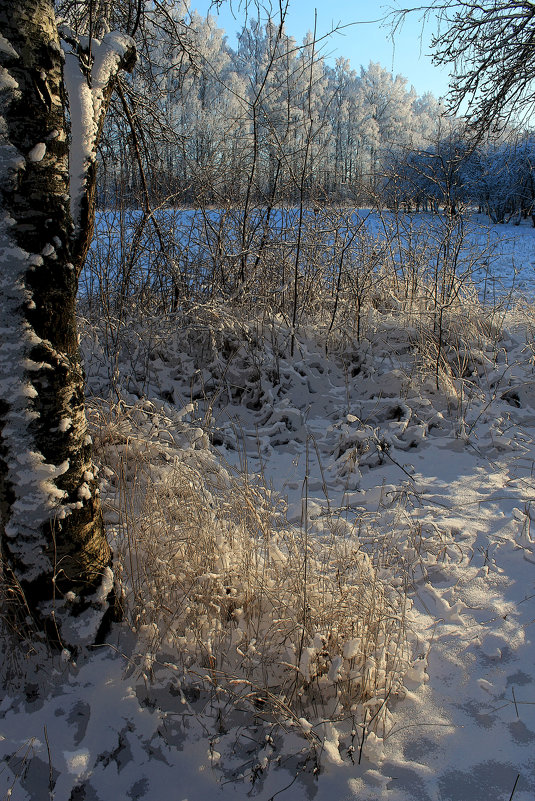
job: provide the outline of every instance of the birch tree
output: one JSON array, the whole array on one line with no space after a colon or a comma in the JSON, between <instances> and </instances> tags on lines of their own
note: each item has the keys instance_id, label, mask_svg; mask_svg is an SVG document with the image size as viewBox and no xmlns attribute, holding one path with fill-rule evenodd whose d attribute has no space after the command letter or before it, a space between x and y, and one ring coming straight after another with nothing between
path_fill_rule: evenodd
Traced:
<instances>
[{"instance_id":1,"label":"birch tree","mask_svg":"<svg viewBox=\"0 0 535 801\"><path fill-rule=\"evenodd\" d=\"M72 30L64 29L61 43L51 0L0 0L0 310L2 342L0 351L0 527L4 583L8 586L8 611L22 607L53 643L70 646L95 641L104 616L112 609L113 583L110 547L106 541L84 408L84 384L79 352L75 308L78 279L92 235L96 184L96 150L114 83L120 70L133 68L136 53L132 38L118 33L107 33L98 39L91 35L79 39Z\"/></svg>"}]
</instances>

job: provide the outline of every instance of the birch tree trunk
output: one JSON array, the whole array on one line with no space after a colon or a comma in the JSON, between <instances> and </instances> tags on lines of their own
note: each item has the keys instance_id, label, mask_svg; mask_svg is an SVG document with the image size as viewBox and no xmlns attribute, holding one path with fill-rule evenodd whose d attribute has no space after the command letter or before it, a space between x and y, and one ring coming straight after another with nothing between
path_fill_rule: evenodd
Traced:
<instances>
[{"instance_id":1,"label":"birch tree trunk","mask_svg":"<svg viewBox=\"0 0 535 801\"><path fill-rule=\"evenodd\" d=\"M0 491L0 529L4 580L14 609L22 601L38 626L54 644L70 646L92 642L109 607L113 586L110 547L106 541L84 408L84 383L79 351L75 307L78 278L91 238L94 214L96 148L117 71L134 66L135 52L131 39L111 34L101 42L94 41L85 53L79 48L65 54L60 46L52 0L0 0ZM69 99L70 130L66 123L64 65L74 94Z\"/></svg>"}]
</instances>

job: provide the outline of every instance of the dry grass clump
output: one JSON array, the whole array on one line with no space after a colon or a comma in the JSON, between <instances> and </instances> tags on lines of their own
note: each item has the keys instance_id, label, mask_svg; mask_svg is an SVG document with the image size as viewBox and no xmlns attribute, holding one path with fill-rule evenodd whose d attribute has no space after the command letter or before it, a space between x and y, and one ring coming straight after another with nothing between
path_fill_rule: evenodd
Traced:
<instances>
[{"instance_id":1,"label":"dry grass clump","mask_svg":"<svg viewBox=\"0 0 535 801\"><path fill-rule=\"evenodd\" d=\"M348 525L341 534L338 520L322 519L318 532L304 510L302 526L293 528L286 522L283 503L258 480L232 473L215 458L198 428L168 407L146 403L127 410L100 411L96 445L108 477L105 508L116 533L116 547L125 589L125 615L138 633L137 657L141 672L149 677L155 661L173 662L191 681L195 677L219 687L247 686L251 699L299 718L314 715L332 720L348 714L384 721L388 699L397 695L410 660L406 629L407 599L402 591L391 589L384 570L380 579L371 556L361 550L357 536Z\"/></svg>"},{"instance_id":2,"label":"dry grass clump","mask_svg":"<svg viewBox=\"0 0 535 801\"><path fill-rule=\"evenodd\" d=\"M16 688L27 679L28 670L31 674L36 671L36 664L43 663L50 655L51 651L46 636L32 616L22 588L5 562L0 557L0 648L3 656L0 662L0 683L7 689Z\"/></svg>"}]
</instances>

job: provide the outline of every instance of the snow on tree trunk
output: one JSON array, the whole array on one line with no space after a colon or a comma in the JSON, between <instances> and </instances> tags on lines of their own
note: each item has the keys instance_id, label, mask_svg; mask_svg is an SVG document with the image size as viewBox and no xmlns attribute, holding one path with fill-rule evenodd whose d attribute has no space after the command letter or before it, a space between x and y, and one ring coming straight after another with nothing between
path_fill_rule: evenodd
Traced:
<instances>
[{"instance_id":1,"label":"snow on tree trunk","mask_svg":"<svg viewBox=\"0 0 535 801\"><path fill-rule=\"evenodd\" d=\"M75 103L70 110L73 146L79 148L83 137L84 156L75 160L78 174L69 176L69 132L65 123L64 54L61 49L51 0L0 0L0 525L4 579L24 597L30 613L53 642L72 645L93 641L106 610L113 583L110 546L106 542L84 408L84 385L78 345L75 309L78 277L90 240L94 213L95 151L115 76L122 66L133 66L134 46L125 36L114 51L113 40L105 47L107 62L91 86L91 71L83 75L90 94L92 116L79 122ZM76 182L75 221L71 220L70 188Z\"/></svg>"}]
</instances>

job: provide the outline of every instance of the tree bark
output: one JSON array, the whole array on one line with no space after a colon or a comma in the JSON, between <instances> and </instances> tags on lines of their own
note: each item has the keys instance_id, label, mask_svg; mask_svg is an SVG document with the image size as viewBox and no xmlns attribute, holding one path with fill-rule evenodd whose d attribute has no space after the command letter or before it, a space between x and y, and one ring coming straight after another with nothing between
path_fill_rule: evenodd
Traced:
<instances>
[{"instance_id":1,"label":"tree bark","mask_svg":"<svg viewBox=\"0 0 535 801\"><path fill-rule=\"evenodd\" d=\"M113 582L110 548L106 540L84 408L84 383L79 351L75 307L79 272L91 238L94 215L95 157L86 159L78 221L72 219L70 203L69 138L65 109L64 63L51 0L0 0L0 113L5 121L0 126L0 527L4 579L48 637L54 644L73 646L93 641L109 604ZM109 83L100 91L100 119L95 120L93 145L95 149L115 76L110 73ZM126 59L117 59L117 71Z\"/></svg>"}]
</instances>

